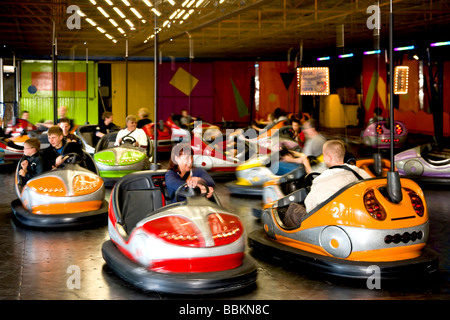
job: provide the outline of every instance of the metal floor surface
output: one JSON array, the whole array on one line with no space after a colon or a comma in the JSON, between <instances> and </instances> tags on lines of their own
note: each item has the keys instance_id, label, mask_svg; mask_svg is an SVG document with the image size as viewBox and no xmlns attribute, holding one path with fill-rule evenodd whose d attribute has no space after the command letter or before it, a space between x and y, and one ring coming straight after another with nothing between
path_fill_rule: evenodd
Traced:
<instances>
[{"instance_id":1,"label":"metal floor surface","mask_svg":"<svg viewBox=\"0 0 450 320\"><path fill-rule=\"evenodd\" d=\"M44 231L32 230L17 226L12 220L10 204L15 198L13 172L0 173L1 196L0 203L0 300L172 300L176 299L199 300L345 300L353 299L364 300L384 299L415 300L421 299L450 300L450 189L423 189L428 203L430 220L430 231L429 246L439 254L440 271L435 281L427 283L412 283L385 287L383 281L380 289L369 289L364 285L351 283L309 274L279 262L264 261L255 258L258 269L257 285L241 291L219 295L197 296L181 296L142 291L131 286L115 275L104 262L101 252L102 243L109 238L106 225L90 229L65 231ZM236 212L242 219L248 233L260 227L259 222L251 213L252 207L261 208L262 200L231 197L223 183L219 183L216 189L223 206ZM71 266L78 266L81 271L81 287L77 289L68 287L68 280L72 273ZM111 189L107 189L106 197L108 201Z\"/></svg>"}]
</instances>

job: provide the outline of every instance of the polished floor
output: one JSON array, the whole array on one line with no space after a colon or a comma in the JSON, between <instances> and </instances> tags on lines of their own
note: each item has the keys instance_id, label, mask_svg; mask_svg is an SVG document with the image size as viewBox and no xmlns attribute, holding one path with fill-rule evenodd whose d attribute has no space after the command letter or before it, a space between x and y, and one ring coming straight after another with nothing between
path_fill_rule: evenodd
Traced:
<instances>
[{"instance_id":1,"label":"polished floor","mask_svg":"<svg viewBox=\"0 0 450 320\"><path fill-rule=\"evenodd\" d=\"M362 300L385 299L415 300L422 299L450 300L450 188L424 189L429 209L430 221L430 233L429 246L439 254L440 264L440 271L436 278L427 282L419 281L412 283L381 285L381 289L368 289L365 285L321 277L286 265L281 261L268 261L255 258L258 270L257 282L255 286L241 291L220 295L199 296L189 297L142 291L131 286L116 276L108 267L102 258L101 249L103 242L109 238L106 225L84 230L50 231L31 230L18 226L13 222L10 204L15 198L13 172L1 172L0 177L1 192L0 203L0 300L167 300L180 299L203 300L339 300L357 299ZM218 183L217 192L224 206L238 214L244 222L247 232L260 228L259 221L252 216L252 208L261 208L262 200L231 197L223 183ZM73 265L81 270L81 288L73 288L68 284L73 271ZM105 198L109 201L109 188Z\"/></svg>"}]
</instances>

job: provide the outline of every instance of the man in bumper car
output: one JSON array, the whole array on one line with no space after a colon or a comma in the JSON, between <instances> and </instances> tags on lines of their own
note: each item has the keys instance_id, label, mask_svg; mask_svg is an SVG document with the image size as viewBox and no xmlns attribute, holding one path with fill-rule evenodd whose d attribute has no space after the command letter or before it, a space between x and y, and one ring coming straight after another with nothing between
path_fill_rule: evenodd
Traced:
<instances>
[{"instance_id":1,"label":"man in bumper car","mask_svg":"<svg viewBox=\"0 0 450 320\"><path fill-rule=\"evenodd\" d=\"M296 157L290 154L287 154L283 156L279 164L279 168L276 174L281 175L288 173L295 169L301 164L305 165L305 170L308 174L312 171L310 162L308 158L310 156L315 157L319 157L322 153L322 149L326 139L321 133L317 131L317 122L313 119L311 119L306 121L303 125L302 130L304 132L306 139L304 146L301 153L296 153L300 156Z\"/></svg>"},{"instance_id":2,"label":"man in bumper car","mask_svg":"<svg viewBox=\"0 0 450 320\"><path fill-rule=\"evenodd\" d=\"M355 166L344 163L345 153L345 144L340 140L329 140L323 144L323 155L324 161L328 169L324 171L313 180L310 191L305 199L304 205L293 202L287 210L284 223L288 227L299 225L303 216L310 212L319 204L327 199L349 183L359 180L372 178L366 171Z\"/></svg>"},{"instance_id":3,"label":"man in bumper car","mask_svg":"<svg viewBox=\"0 0 450 320\"><path fill-rule=\"evenodd\" d=\"M137 118L133 115L129 115L126 119L126 127L118 132L116 137L115 146L120 146L125 138L129 137L132 138L135 146L139 146L144 148L147 147L147 136L144 130L137 127Z\"/></svg>"},{"instance_id":4,"label":"man in bumper car","mask_svg":"<svg viewBox=\"0 0 450 320\"><path fill-rule=\"evenodd\" d=\"M64 139L63 130L57 125L56 125L49 128L48 133L48 138L50 146L43 151L42 156L43 161L44 165L44 171L52 170L57 168L64 162L67 157L67 155L75 153L79 155L83 159L83 152L81 147L78 143L74 142L69 142Z\"/></svg>"}]
</instances>

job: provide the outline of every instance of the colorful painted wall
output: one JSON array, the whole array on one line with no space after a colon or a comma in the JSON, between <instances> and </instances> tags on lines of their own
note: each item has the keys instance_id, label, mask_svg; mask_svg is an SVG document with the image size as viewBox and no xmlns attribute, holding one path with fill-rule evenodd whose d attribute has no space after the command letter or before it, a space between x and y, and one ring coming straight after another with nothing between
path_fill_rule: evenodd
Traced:
<instances>
[{"instance_id":1,"label":"colorful painted wall","mask_svg":"<svg viewBox=\"0 0 450 320\"><path fill-rule=\"evenodd\" d=\"M405 123L409 132L433 135L434 131L433 115L429 101L429 93L428 89L430 85L428 67L424 64L422 76L423 82L421 91L420 79L421 75L419 65L421 61L411 60L406 57L401 61L401 65L409 67L408 92L407 94L396 95L394 99L394 118ZM378 106L383 110L383 117L388 117L389 107L389 89L386 72L387 66L383 58L374 55L365 57L363 61L363 103L366 113L365 118L366 122L372 117L374 108ZM443 132L444 136L450 136L450 84L447 80L450 76L450 62L443 63L443 103L444 111L439 121L443 121ZM420 97L423 92L422 104L420 101Z\"/></svg>"},{"instance_id":2,"label":"colorful painted wall","mask_svg":"<svg viewBox=\"0 0 450 320\"><path fill-rule=\"evenodd\" d=\"M87 120L90 123L97 123L98 115L98 95L97 70L97 63L90 61L88 64L88 90L86 98L86 61L58 61L58 106L68 106L68 117L74 120L77 125L84 124ZM30 121L34 123L40 122L43 120L54 120L53 87L53 66L52 61L23 61L21 64L21 85L20 112L26 110L30 112ZM85 104L88 98L88 105Z\"/></svg>"},{"instance_id":3,"label":"colorful painted wall","mask_svg":"<svg viewBox=\"0 0 450 320\"><path fill-rule=\"evenodd\" d=\"M157 120L165 120L173 113L178 113L183 109L188 109L193 116L202 116L205 121L218 123L223 120L248 123L253 119L265 119L275 108L280 107L289 112L297 112L299 107L299 96L297 90L297 81L293 67L286 62L277 62L269 61L259 62L257 69L253 61L181 62L173 60L160 63L159 70L158 102L159 106ZM141 62L133 61L128 64L128 78L126 74L125 62L111 62L112 78L111 82L112 106L116 124L123 126L127 114L137 114L137 110L143 106L151 111L150 119L154 120L154 62ZM30 111L31 121L53 120L52 75L52 61L22 61L20 109ZM65 105L69 107L69 117L75 119L76 124L86 123L86 65L84 61L58 61L58 106ZM409 91L407 95L399 96L396 101L395 118L405 122L410 132L433 134L433 120L426 95L423 106L418 103L419 85L418 61L403 60L402 64L410 66ZM382 108L384 117L388 116L388 89L385 60L375 56L367 56L363 61L361 105L366 109L366 122L372 116L374 107L378 106ZM99 109L98 99L97 62L89 62L88 78L88 122L97 123ZM444 135L450 135L449 121L450 107L450 83L446 80L450 71L450 62L445 62L444 67ZM255 79L259 79L259 104L252 100L255 94ZM320 106L321 109L334 110L334 104ZM425 67L424 78L428 78ZM125 89L128 81L128 95Z\"/></svg>"}]
</instances>

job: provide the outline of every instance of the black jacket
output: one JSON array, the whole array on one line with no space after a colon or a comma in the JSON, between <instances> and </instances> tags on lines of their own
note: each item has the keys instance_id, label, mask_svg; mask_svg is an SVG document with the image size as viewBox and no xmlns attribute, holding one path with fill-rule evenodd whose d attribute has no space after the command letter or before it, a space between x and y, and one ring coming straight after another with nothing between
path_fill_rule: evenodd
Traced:
<instances>
[{"instance_id":1,"label":"black jacket","mask_svg":"<svg viewBox=\"0 0 450 320\"><path fill-rule=\"evenodd\" d=\"M44 165L44 171L52 170L52 168L55 164L55 161L59 155L64 155L62 156L67 155L71 153L75 153L79 154L82 158L84 158L84 154L82 149L80 145L79 144L75 142L71 142L67 143L65 139L63 139L63 146L64 146L62 151L61 154L58 153L56 149L52 146L51 145L42 152L42 157Z\"/></svg>"},{"instance_id":2,"label":"black jacket","mask_svg":"<svg viewBox=\"0 0 450 320\"><path fill-rule=\"evenodd\" d=\"M29 161L28 162L27 171L25 175L23 177L19 175L18 177L19 183L20 186L24 186L28 181L29 180L42 173L43 171L43 161L39 153L35 153L34 155L30 156L26 156L24 155L20 160L18 166L19 164L19 171L21 168L21 163L25 160Z\"/></svg>"}]
</instances>

